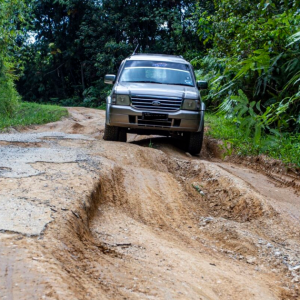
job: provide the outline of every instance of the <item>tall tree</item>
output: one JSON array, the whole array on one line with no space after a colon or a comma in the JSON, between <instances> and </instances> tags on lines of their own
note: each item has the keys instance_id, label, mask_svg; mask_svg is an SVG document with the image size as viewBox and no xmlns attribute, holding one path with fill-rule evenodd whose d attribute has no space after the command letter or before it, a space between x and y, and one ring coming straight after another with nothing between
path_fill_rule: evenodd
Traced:
<instances>
[{"instance_id":1,"label":"tall tree","mask_svg":"<svg viewBox=\"0 0 300 300\"><path fill-rule=\"evenodd\" d=\"M48 101L52 98L65 98L82 93L84 86L82 79L80 66L84 60L84 51L82 47L75 42L77 35L86 6L87 1L59 1L45 0L39 1L35 0L30 2L32 8L31 33L34 37L34 42L30 43L25 43L23 49L23 56L26 63L26 67L23 76L18 84L19 92L29 101Z\"/></svg>"},{"instance_id":2,"label":"tall tree","mask_svg":"<svg viewBox=\"0 0 300 300\"><path fill-rule=\"evenodd\" d=\"M35 16L32 23L32 30L36 35L34 43L24 47L24 56L27 62L24 76L18 84L19 90L27 100L35 100L45 101L70 98L75 96L79 102L84 98L84 105L95 105L105 98L107 91L102 82L106 72L116 72L120 62L131 53L139 42L140 47L138 51L177 54L185 54L191 55L200 49L201 44L197 37L195 22L192 17L197 0L174 1L164 0L137 1L125 0L107 1L109 0L96 1L62 0L58 1L46 0L39 1L35 0L32 3ZM71 104L69 100L63 104Z\"/></svg>"},{"instance_id":3,"label":"tall tree","mask_svg":"<svg viewBox=\"0 0 300 300\"><path fill-rule=\"evenodd\" d=\"M300 92L299 88L300 66L299 40L292 43L291 36L300 30L300 16L299 7L300 1L264 0L243 1L237 0L214 0L215 9L211 13L199 10L199 31L200 39L205 41L208 55L203 59L195 60L195 66L208 74L212 82L210 91L207 98L209 104L219 107L221 111L228 111L231 117L246 116L250 118L239 122L255 129L256 133L260 133L261 128L270 128L270 124L280 130L300 130Z\"/></svg>"},{"instance_id":4,"label":"tall tree","mask_svg":"<svg viewBox=\"0 0 300 300\"><path fill-rule=\"evenodd\" d=\"M19 97L14 85L14 80L17 79L17 69L20 63L19 59L14 55L17 49L16 39L19 33L20 35L19 24L24 18L23 14L24 12L24 5L23 1L13 0L0 0L0 115L8 115L12 114L18 102Z\"/></svg>"}]
</instances>

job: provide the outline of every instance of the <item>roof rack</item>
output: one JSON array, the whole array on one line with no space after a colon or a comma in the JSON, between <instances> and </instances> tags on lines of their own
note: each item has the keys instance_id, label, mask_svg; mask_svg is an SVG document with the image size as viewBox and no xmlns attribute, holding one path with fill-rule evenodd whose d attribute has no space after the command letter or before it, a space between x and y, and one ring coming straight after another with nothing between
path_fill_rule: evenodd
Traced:
<instances>
[{"instance_id":1,"label":"roof rack","mask_svg":"<svg viewBox=\"0 0 300 300\"><path fill-rule=\"evenodd\" d=\"M129 60L157 60L162 61L164 60L172 62L182 63L187 62L182 56L176 55L161 54L149 53L134 53L127 58Z\"/></svg>"},{"instance_id":2,"label":"roof rack","mask_svg":"<svg viewBox=\"0 0 300 300\"><path fill-rule=\"evenodd\" d=\"M135 55L143 55L148 56L146 55L157 56L163 56L176 57L184 59L185 58L181 55L174 55L166 54L150 53L134 53L130 56Z\"/></svg>"}]
</instances>

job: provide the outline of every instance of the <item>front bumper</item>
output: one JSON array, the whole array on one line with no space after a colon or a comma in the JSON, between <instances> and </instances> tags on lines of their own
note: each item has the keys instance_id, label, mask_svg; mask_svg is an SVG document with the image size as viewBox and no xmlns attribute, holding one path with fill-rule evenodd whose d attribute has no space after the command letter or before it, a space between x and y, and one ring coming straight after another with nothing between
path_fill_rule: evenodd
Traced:
<instances>
[{"instance_id":1,"label":"front bumper","mask_svg":"<svg viewBox=\"0 0 300 300\"><path fill-rule=\"evenodd\" d=\"M111 126L115 126L128 128L148 130L161 130L166 131L189 132L200 132L203 128L203 123L205 107L204 103L202 103L201 111L194 111L180 110L176 112L162 112L146 110L144 111L138 110L130 106L119 106L107 104L106 115L106 123ZM163 113L168 115L168 120L149 120L147 121L142 119L143 112L152 113Z\"/></svg>"}]
</instances>

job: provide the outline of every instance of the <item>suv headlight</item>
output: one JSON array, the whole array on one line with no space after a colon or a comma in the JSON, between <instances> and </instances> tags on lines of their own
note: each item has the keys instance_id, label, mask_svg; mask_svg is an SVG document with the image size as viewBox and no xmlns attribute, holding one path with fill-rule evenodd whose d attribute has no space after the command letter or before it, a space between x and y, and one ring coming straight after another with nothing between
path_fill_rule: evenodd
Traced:
<instances>
[{"instance_id":1,"label":"suv headlight","mask_svg":"<svg viewBox=\"0 0 300 300\"><path fill-rule=\"evenodd\" d=\"M130 99L129 95L114 95L112 98L112 104L119 105L128 105L126 106L130 105Z\"/></svg>"},{"instance_id":2,"label":"suv headlight","mask_svg":"<svg viewBox=\"0 0 300 300\"><path fill-rule=\"evenodd\" d=\"M199 100L185 99L183 103L182 109L185 110L199 110L200 108L200 102Z\"/></svg>"}]
</instances>

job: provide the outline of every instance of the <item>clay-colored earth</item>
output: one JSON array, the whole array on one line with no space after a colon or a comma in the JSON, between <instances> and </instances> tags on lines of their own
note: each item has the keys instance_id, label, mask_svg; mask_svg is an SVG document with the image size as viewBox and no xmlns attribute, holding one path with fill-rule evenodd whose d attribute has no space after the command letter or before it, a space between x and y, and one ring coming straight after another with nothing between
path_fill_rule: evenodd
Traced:
<instances>
[{"instance_id":1,"label":"clay-colored earth","mask_svg":"<svg viewBox=\"0 0 300 300\"><path fill-rule=\"evenodd\" d=\"M156 299L237 299L300 299L300 216L299 175L276 165L273 169L261 158L236 162L229 160L225 162L218 158L218 149L215 141L207 139L201 155L193 157L181 150L177 142L170 139L155 137L128 136L128 143L108 142L102 139L106 112L85 108L69 108L70 116L60 122L23 129L20 134L13 133L0 136L0 299Z\"/></svg>"}]
</instances>

